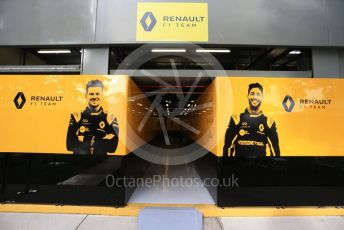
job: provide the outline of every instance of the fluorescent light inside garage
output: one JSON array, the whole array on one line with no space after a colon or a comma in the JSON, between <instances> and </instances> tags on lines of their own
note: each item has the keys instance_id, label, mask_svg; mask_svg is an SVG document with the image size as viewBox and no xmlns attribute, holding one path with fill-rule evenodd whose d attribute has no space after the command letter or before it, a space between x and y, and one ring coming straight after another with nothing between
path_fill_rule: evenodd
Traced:
<instances>
[{"instance_id":1,"label":"fluorescent light inside garage","mask_svg":"<svg viewBox=\"0 0 344 230\"><path fill-rule=\"evenodd\" d=\"M150 51L154 53L161 52L168 52L172 53L170 52L177 53L181 53L186 52L186 49L163 49L155 48Z\"/></svg>"},{"instance_id":2,"label":"fluorescent light inside garage","mask_svg":"<svg viewBox=\"0 0 344 230\"><path fill-rule=\"evenodd\" d=\"M301 54L301 51L299 50L293 50L288 53L292 55L297 55Z\"/></svg>"},{"instance_id":3,"label":"fluorescent light inside garage","mask_svg":"<svg viewBox=\"0 0 344 230\"><path fill-rule=\"evenodd\" d=\"M228 49L196 49L196 52L199 53L229 53L232 52Z\"/></svg>"},{"instance_id":4,"label":"fluorescent light inside garage","mask_svg":"<svg viewBox=\"0 0 344 230\"><path fill-rule=\"evenodd\" d=\"M47 50L38 50L37 53L42 54L70 54L71 52L71 50L67 49L55 49L51 50L45 49Z\"/></svg>"}]
</instances>

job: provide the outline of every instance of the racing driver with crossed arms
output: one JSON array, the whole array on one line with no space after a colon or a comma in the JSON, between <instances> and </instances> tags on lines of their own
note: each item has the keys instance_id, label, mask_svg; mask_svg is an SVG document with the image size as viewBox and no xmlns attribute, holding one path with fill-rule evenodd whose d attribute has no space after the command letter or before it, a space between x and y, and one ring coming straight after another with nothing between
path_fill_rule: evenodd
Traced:
<instances>
[{"instance_id":1,"label":"racing driver with crossed arms","mask_svg":"<svg viewBox=\"0 0 344 230\"><path fill-rule=\"evenodd\" d=\"M88 105L84 111L80 112L75 112L71 114L67 135L67 149L75 154L82 155L104 155L115 152L118 144L118 137L119 129L117 120L115 116L105 111L101 105L101 99L103 95L104 84L99 80L92 80L87 83L86 88L86 98L88 102Z\"/></svg>"}]
</instances>

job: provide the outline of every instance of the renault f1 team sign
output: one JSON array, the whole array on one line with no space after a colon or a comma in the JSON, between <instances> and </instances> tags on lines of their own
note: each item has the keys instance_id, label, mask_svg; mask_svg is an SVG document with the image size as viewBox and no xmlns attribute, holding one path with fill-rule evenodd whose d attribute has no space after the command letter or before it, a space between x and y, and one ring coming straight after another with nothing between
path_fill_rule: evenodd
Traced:
<instances>
[{"instance_id":1,"label":"renault f1 team sign","mask_svg":"<svg viewBox=\"0 0 344 230\"><path fill-rule=\"evenodd\" d=\"M31 76L11 76L0 76L0 88L2 96L0 98L0 125L3 131L0 135L1 142L0 152L47 153L93 155L122 155L126 154L125 136L127 76L99 76L95 75L79 76L55 76L51 75Z\"/></svg>"},{"instance_id":2,"label":"renault f1 team sign","mask_svg":"<svg viewBox=\"0 0 344 230\"><path fill-rule=\"evenodd\" d=\"M137 10L136 41L179 41L202 42L208 41L208 3L160 3L156 2L154 3L138 3Z\"/></svg>"}]
</instances>

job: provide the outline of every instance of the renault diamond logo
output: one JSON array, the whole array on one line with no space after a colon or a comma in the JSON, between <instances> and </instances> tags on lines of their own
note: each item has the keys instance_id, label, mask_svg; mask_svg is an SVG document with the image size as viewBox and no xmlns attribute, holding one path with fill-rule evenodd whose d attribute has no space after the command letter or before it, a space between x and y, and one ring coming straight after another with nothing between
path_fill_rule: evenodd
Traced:
<instances>
[{"instance_id":1,"label":"renault diamond logo","mask_svg":"<svg viewBox=\"0 0 344 230\"><path fill-rule=\"evenodd\" d=\"M157 21L152 12L145 12L145 13L141 19L140 22L144 30L148 32L152 31L153 28L157 22Z\"/></svg>"},{"instance_id":2,"label":"renault diamond logo","mask_svg":"<svg viewBox=\"0 0 344 230\"><path fill-rule=\"evenodd\" d=\"M292 111L295 104L294 101L291 96L288 95L286 96L285 97L282 104L286 112L290 112Z\"/></svg>"},{"instance_id":3,"label":"renault diamond logo","mask_svg":"<svg viewBox=\"0 0 344 230\"><path fill-rule=\"evenodd\" d=\"M17 109L22 109L26 101L26 99L23 92L18 92L15 98L14 99L14 103Z\"/></svg>"}]
</instances>

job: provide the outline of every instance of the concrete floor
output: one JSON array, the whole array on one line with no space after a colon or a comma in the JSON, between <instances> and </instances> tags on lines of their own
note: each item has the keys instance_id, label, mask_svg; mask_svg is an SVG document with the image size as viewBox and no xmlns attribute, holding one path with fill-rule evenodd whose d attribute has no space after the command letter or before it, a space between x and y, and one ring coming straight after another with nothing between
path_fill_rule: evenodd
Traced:
<instances>
[{"instance_id":1,"label":"concrete floor","mask_svg":"<svg viewBox=\"0 0 344 230\"><path fill-rule=\"evenodd\" d=\"M133 230L138 228L137 221L137 217L110 216L90 215L64 214L46 214L24 213L0 213L0 230L7 230L19 229L26 230L44 230L48 229L53 230L76 230L74 229L83 230L99 229L106 230L110 229L123 230ZM268 218L264 217L231 217L209 218L204 218L203 225L205 230L216 230L221 229L236 230L243 229L248 230L252 229L257 230L261 229L268 230L290 230L294 229L313 230L342 230L344 227L344 216L323 216L319 217L272 217Z\"/></svg>"},{"instance_id":2,"label":"concrete floor","mask_svg":"<svg viewBox=\"0 0 344 230\"><path fill-rule=\"evenodd\" d=\"M164 183L162 180L152 186L153 187L140 187L136 188L129 200L129 203L148 203L153 204L157 203L170 204L215 204L215 202L208 191L206 187L202 186L194 186L186 187L178 186L174 187L172 186L168 186L168 183ZM164 176L165 179L176 179L181 178L194 180L197 179L201 180L193 164L183 164L185 165L171 166L167 167L160 165L151 165L148 169L146 173L145 178L153 178L154 175Z\"/></svg>"}]
</instances>

